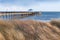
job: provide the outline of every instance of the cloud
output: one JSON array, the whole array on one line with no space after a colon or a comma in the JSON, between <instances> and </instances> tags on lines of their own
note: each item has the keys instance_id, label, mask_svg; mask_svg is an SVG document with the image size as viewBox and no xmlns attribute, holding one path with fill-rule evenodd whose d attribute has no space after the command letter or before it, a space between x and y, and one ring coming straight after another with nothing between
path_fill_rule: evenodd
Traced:
<instances>
[{"instance_id":1,"label":"cloud","mask_svg":"<svg viewBox=\"0 0 60 40\"><path fill-rule=\"evenodd\" d=\"M40 1L48 1L48 0L25 0L25 1L24 0L7 0L7 1L6 0L4 1L4 0L1 1L1 0L0 0L0 11L28 11L28 9L33 9L33 11L60 11L60 1L59 2L40 2ZM49 0L49 1L52 1L52 0ZM53 0L53 1L55 1ZM56 1L57 1L57 0Z\"/></svg>"},{"instance_id":2,"label":"cloud","mask_svg":"<svg viewBox=\"0 0 60 40\"><path fill-rule=\"evenodd\" d=\"M28 6L33 4L36 3L36 0L0 0L0 3L3 4L8 4L19 5Z\"/></svg>"},{"instance_id":3,"label":"cloud","mask_svg":"<svg viewBox=\"0 0 60 40\"><path fill-rule=\"evenodd\" d=\"M40 6L40 10L43 11L60 11L60 2L54 3L56 2L52 3L41 3Z\"/></svg>"},{"instance_id":4,"label":"cloud","mask_svg":"<svg viewBox=\"0 0 60 40\"><path fill-rule=\"evenodd\" d=\"M27 9L26 8L22 6L18 6L12 5L8 6L0 5L0 11L26 11Z\"/></svg>"},{"instance_id":5,"label":"cloud","mask_svg":"<svg viewBox=\"0 0 60 40\"><path fill-rule=\"evenodd\" d=\"M55 2L49 3L51 2L46 2L42 3L44 2L40 3L39 1L39 3L29 6L29 8L31 8L35 11L60 11L60 2Z\"/></svg>"},{"instance_id":6,"label":"cloud","mask_svg":"<svg viewBox=\"0 0 60 40\"><path fill-rule=\"evenodd\" d=\"M0 3L0 11L29 11L27 10L31 8L32 9L34 10L32 11L60 11L60 3L39 3L29 6L24 6L12 5L1 5Z\"/></svg>"}]
</instances>

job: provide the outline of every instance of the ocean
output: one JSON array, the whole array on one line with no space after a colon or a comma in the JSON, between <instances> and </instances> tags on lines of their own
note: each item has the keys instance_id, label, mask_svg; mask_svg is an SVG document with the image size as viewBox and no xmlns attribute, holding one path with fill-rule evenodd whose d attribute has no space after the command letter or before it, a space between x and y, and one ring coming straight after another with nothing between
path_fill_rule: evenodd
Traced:
<instances>
[{"instance_id":1,"label":"ocean","mask_svg":"<svg viewBox=\"0 0 60 40\"><path fill-rule=\"evenodd\" d=\"M24 18L24 19L28 19L39 20L47 20L56 19L60 19L60 12L42 12L41 15L37 15L36 17L36 15Z\"/></svg>"},{"instance_id":2,"label":"ocean","mask_svg":"<svg viewBox=\"0 0 60 40\"><path fill-rule=\"evenodd\" d=\"M60 12L42 12L41 15L36 15L23 18L20 19L27 20L27 19L30 20L47 20L56 19L60 19ZM5 15L4 18L3 18L1 15L0 20L2 18L5 19L6 19L6 17ZM9 18L9 16L7 16L8 20Z\"/></svg>"}]
</instances>

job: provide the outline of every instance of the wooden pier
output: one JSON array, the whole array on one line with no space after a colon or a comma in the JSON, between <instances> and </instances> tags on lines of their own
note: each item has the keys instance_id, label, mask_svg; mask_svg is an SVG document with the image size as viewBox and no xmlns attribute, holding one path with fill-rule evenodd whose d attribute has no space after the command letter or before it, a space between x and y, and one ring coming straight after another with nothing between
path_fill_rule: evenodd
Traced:
<instances>
[{"instance_id":1,"label":"wooden pier","mask_svg":"<svg viewBox=\"0 0 60 40\"><path fill-rule=\"evenodd\" d=\"M19 12L0 12L0 17L4 16L2 17L6 16L6 20L9 15L10 19L22 18L35 15L40 15L42 13L38 12L30 12L23 11Z\"/></svg>"}]
</instances>

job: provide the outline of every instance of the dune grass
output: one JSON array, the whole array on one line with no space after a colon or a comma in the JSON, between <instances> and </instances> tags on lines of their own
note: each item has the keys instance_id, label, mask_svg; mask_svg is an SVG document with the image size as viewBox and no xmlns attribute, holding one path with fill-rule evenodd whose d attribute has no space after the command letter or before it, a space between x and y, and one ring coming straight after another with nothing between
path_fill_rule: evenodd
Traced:
<instances>
[{"instance_id":1,"label":"dune grass","mask_svg":"<svg viewBox=\"0 0 60 40\"><path fill-rule=\"evenodd\" d=\"M0 40L60 40L60 24L59 26L60 22L56 21L46 22L48 23L43 22L39 22L32 20L21 21L19 20L12 20L8 21L0 20Z\"/></svg>"}]
</instances>

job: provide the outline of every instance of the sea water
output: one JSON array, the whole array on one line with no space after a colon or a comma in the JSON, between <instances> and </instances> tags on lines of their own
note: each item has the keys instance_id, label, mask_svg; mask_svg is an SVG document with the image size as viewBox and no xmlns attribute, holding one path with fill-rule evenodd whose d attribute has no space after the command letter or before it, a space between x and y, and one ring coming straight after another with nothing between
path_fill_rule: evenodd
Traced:
<instances>
[{"instance_id":1,"label":"sea water","mask_svg":"<svg viewBox=\"0 0 60 40\"><path fill-rule=\"evenodd\" d=\"M37 15L36 17L36 15L24 18L24 19L28 19L39 20L47 20L56 19L60 19L60 12L42 12L41 15Z\"/></svg>"},{"instance_id":2,"label":"sea water","mask_svg":"<svg viewBox=\"0 0 60 40\"><path fill-rule=\"evenodd\" d=\"M28 20L51 20L51 19L60 19L60 12L42 12L41 15L34 15L34 16L29 16L29 17L21 18L21 19L26 20L28 19ZM6 16L2 16L0 17L0 20L1 18L6 19ZM10 16L7 16L8 19L10 18ZM19 19L20 19L20 18Z\"/></svg>"}]
</instances>

